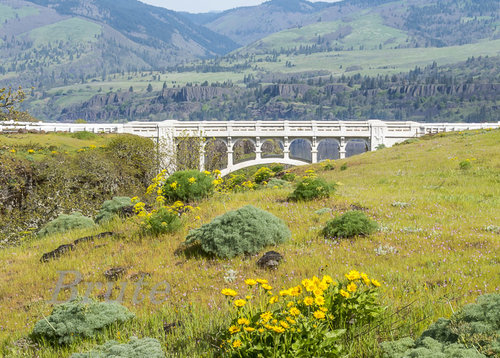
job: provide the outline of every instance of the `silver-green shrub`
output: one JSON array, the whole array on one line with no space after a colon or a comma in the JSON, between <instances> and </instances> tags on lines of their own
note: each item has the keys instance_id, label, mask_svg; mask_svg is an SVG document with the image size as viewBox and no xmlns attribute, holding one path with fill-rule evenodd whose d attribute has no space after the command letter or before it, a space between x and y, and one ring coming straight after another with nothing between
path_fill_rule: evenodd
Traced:
<instances>
[{"instance_id":1,"label":"silver-green shrub","mask_svg":"<svg viewBox=\"0 0 500 358\"><path fill-rule=\"evenodd\" d=\"M280 244L288 240L291 235L290 231L283 221L270 213L250 205L248 205L237 210L231 211L215 218L209 223L189 232L185 242L186 245L199 243L204 252L224 258L230 258L242 254L252 254L257 252L267 246Z\"/></svg>"},{"instance_id":2,"label":"silver-green shrub","mask_svg":"<svg viewBox=\"0 0 500 358\"><path fill-rule=\"evenodd\" d=\"M165 354L162 350L160 342L156 339L148 338L139 339L133 336L128 343L121 344L121 343L114 341L110 341L101 346L97 347L93 350L87 353L75 353L70 358L145 358L143 357L152 358L164 358Z\"/></svg>"},{"instance_id":3,"label":"silver-green shrub","mask_svg":"<svg viewBox=\"0 0 500 358\"><path fill-rule=\"evenodd\" d=\"M121 210L132 205L131 198L127 197L113 197L113 199L105 201L102 205L100 210L95 219L95 222L99 224L109 221L119 214Z\"/></svg>"},{"instance_id":4,"label":"silver-green shrub","mask_svg":"<svg viewBox=\"0 0 500 358\"><path fill-rule=\"evenodd\" d=\"M392 342L385 342L381 344L385 358L421 357L430 358L455 358L496 357L500 356L500 294L487 294L479 297L474 304L466 305L449 319L440 318L433 324L415 341L410 338L405 338Z\"/></svg>"},{"instance_id":5,"label":"silver-green shrub","mask_svg":"<svg viewBox=\"0 0 500 358\"><path fill-rule=\"evenodd\" d=\"M61 214L55 219L46 224L38 233L39 236L45 236L59 233L63 233L75 229L81 229L94 227L95 225L94 221L91 218L83 216L80 212L75 212L69 215Z\"/></svg>"},{"instance_id":6,"label":"silver-green shrub","mask_svg":"<svg viewBox=\"0 0 500 358\"><path fill-rule=\"evenodd\" d=\"M93 338L106 327L119 323L123 323L135 317L127 308L115 302L97 302L90 299L86 300L79 297L55 307L51 315L37 322L31 334L34 340L42 340L53 343L60 344L69 344L78 339Z\"/></svg>"}]
</instances>

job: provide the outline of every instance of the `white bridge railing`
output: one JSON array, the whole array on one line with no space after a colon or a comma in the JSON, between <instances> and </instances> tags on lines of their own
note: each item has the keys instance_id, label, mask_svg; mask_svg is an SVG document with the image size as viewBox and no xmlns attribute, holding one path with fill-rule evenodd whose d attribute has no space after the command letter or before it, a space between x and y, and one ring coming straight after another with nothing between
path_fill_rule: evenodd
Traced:
<instances>
[{"instance_id":1,"label":"white bridge railing","mask_svg":"<svg viewBox=\"0 0 500 358\"><path fill-rule=\"evenodd\" d=\"M0 122L0 133L24 131L51 132L70 132L87 131L97 133L127 133L164 141L163 148L170 155L176 151L176 139L191 136L197 136L222 140L227 145L227 153L228 165L222 172L226 174L241 167L263 163L270 160L262 158L262 143L268 139L276 139L282 143L283 153L283 158L274 158L275 162L296 165L302 161L290 157L290 146L293 141L299 139L305 140L310 143L312 162L318 162L318 146L324 139L331 139L337 142L340 158L345 158L347 145L350 140L365 140L368 150L374 150L381 145L388 147L408 139L441 132L458 131L493 128L500 128L500 122L494 123L422 123L409 121L405 122L386 122L378 120L358 121L214 121L190 122L171 120L161 122L132 122L121 124L114 124L88 123L82 124L62 123L26 122ZM235 164L233 158L234 146L239 139L249 139L254 143L256 156L255 160L248 162ZM200 168L204 168L204 154L200 160Z\"/></svg>"}]
</instances>

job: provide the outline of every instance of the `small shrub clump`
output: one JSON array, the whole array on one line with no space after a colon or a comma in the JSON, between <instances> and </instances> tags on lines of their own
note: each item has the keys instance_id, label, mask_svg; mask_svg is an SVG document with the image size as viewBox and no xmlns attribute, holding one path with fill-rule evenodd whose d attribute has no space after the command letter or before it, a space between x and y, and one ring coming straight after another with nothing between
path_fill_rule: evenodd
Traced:
<instances>
[{"instance_id":1,"label":"small shrub clump","mask_svg":"<svg viewBox=\"0 0 500 358\"><path fill-rule=\"evenodd\" d=\"M150 338L145 338L139 339L133 336L128 343L120 343L116 341L109 341L102 345L87 353L76 353L70 356L73 358L114 358L118 357L123 358L141 358L145 357L152 358L164 358L165 354L162 350L160 342L156 339Z\"/></svg>"},{"instance_id":2,"label":"small shrub clump","mask_svg":"<svg viewBox=\"0 0 500 358\"><path fill-rule=\"evenodd\" d=\"M214 178L210 172L200 172L196 170L190 170L186 171L180 171L176 172L167 178L162 188L162 195L170 202L180 201L185 202L190 202L208 197L212 194L217 183L217 179Z\"/></svg>"},{"instance_id":3,"label":"small shrub clump","mask_svg":"<svg viewBox=\"0 0 500 358\"><path fill-rule=\"evenodd\" d=\"M294 173L286 172L282 175L282 179L286 181L291 182L295 181L296 177L296 175Z\"/></svg>"},{"instance_id":4,"label":"small shrub clump","mask_svg":"<svg viewBox=\"0 0 500 358\"><path fill-rule=\"evenodd\" d=\"M105 328L114 324L126 322L135 316L126 307L114 302L97 302L90 299L88 300L79 297L62 304L55 307L50 316L39 321L35 325L31 335L36 340L42 339L57 344L70 344L77 339L88 338L93 338Z\"/></svg>"},{"instance_id":5,"label":"small shrub clump","mask_svg":"<svg viewBox=\"0 0 500 358\"><path fill-rule=\"evenodd\" d=\"M270 169L267 167L260 167L254 175L254 179L257 184L259 184L269 180L270 178L274 176L275 173Z\"/></svg>"},{"instance_id":6,"label":"small shrub clump","mask_svg":"<svg viewBox=\"0 0 500 358\"><path fill-rule=\"evenodd\" d=\"M113 197L113 200L108 200L103 203L99 212L96 217L95 222L98 224L104 223L109 221L121 212L121 210L132 205L132 200L128 197Z\"/></svg>"},{"instance_id":7,"label":"small shrub clump","mask_svg":"<svg viewBox=\"0 0 500 358\"><path fill-rule=\"evenodd\" d=\"M237 210L231 211L217 217L209 223L204 225L197 229L191 230L186 239L185 244L187 245L199 243L204 253L213 254L222 258L229 258L243 254L252 254L257 252L267 246L279 244L286 241L292 235L286 225L282 220L267 212L250 205L248 205Z\"/></svg>"},{"instance_id":8,"label":"small shrub clump","mask_svg":"<svg viewBox=\"0 0 500 358\"><path fill-rule=\"evenodd\" d=\"M335 189L335 185L327 183L325 180L316 177L313 173L309 173L309 175L303 178L297 185L293 193L289 196L289 200L296 201L307 201L320 198L328 198Z\"/></svg>"},{"instance_id":9,"label":"small shrub clump","mask_svg":"<svg viewBox=\"0 0 500 358\"><path fill-rule=\"evenodd\" d=\"M353 210L355 211L349 211L342 215L327 222L327 223L323 230L323 235L327 238L349 238L357 236L364 236L369 235L376 231L378 227L377 223L366 216L366 214L361 211Z\"/></svg>"},{"instance_id":10,"label":"small shrub clump","mask_svg":"<svg viewBox=\"0 0 500 358\"><path fill-rule=\"evenodd\" d=\"M142 222L142 227L143 233L151 235L156 236L163 234L171 233L176 231L182 227L182 223L180 219L177 211L172 208L163 206L158 209L152 212L147 214Z\"/></svg>"},{"instance_id":11,"label":"small shrub clump","mask_svg":"<svg viewBox=\"0 0 500 358\"><path fill-rule=\"evenodd\" d=\"M377 288L381 285L377 280L370 279L367 274L352 270L343 281L337 282L327 275L321 278L315 277L302 280L301 284L274 292L273 287L264 279L245 279L248 289L241 293L227 287L220 292L226 296L231 307L230 312L231 322L222 339L226 357L338 357L346 355L345 343L350 340L356 329L376 320L384 310L377 302L378 296Z\"/></svg>"},{"instance_id":12,"label":"small shrub clump","mask_svg":"<svg viewBox=\"0 0 500 358\"><path fill-rule=\"evenodd\" d=\"M471 159L467 159L462 161L459 163L459 168L462 170L468 170L472 168L472 164L470 160Z\"/></svg>"},{"instance_id":13,"label":"small shrub clump","mask_svg":"<svg viewBox=\"0 0 500 358\"><path fill-rule=\"evenodd\" d=\"M321 162L321 167L326 171L334 170L336 167L335 161L333 160L327 159Z\"/></svg>"},{"instance_id":14,"label":"small shrub clump","mask_svg":"<svg viewBox=\"0 0 500 358\"><path fill-rule=\"evenodd\" d=\"M289 182L286 181L282 179L272 178L268 181L266 186L270 188L282 188L290 185Z\"/></svg>"},{"instance_id":15,"label":"small shrub clump","mask_svg":"<svg viewBox=\"0 0 500 358\"><path fill-rule=\"evenodd\" d=\"M38 233L39 236L44 236L51 235L59 233L63 233L75 229L80 229L91 228L95 226L94 222L91 218L83 216L80 212L76 212L69 215L63 214L60 215L55 219L46 224Z\"/></svg>"},{"instance_id":16,"label":"small shrub clump","mask_svg":"<svg viewBox=\"0 0 500 358\"><path fill-rule=\"evenodd\" d=\"M382 343L381 346L384 352L384 357L389 358L412 357L434 357L453 358L496 357L500 355L500 294L487 294L479 297L475 304L466 305L449 319L440 318L433 324L416 340L407 337L396 341Z\"/></svg>"}]
</instances>

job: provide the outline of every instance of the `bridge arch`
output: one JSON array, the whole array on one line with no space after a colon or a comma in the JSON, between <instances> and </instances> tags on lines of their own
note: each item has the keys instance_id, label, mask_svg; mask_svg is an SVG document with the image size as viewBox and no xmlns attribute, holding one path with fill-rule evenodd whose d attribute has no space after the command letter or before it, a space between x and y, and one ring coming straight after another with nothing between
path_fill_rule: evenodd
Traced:
<instances>
[{"instance_id":1,"label":"bridge arch","mask_svg":"<svg viewBox=\"0 0 500 358\"><path fill-rule=\"evenodd\" d=\"M290 165L296 166L309 164L309 162L294 159L276 158L263 158L259 160L252 160L241 162L232 166L232 167L221 170L221 174L223 177L235 171L256 165L269 164L277 163L281 164Z\"/></svg>"},{"instance_id":2,"label":"bridge arch","mask_svg":"<svg viewBox=\"0 0 500 358\"><path fill-rule=\"evenodd\" d=\"M290 159L302 161L309 163L313 162L312 161L313 142L310 139L306 138L297 137L290 140L289 147L290 155Z\"/></svg>"},{"instance_id":3,"label":"bridge arch","mask_svg":"<svg viewBox=\"0 0 500 358\"><path fill-rule=\"evenodd\" d=\"M339 140L335 138L326 138L320 140L318 144L318 161L326 160L327 159L331 159L335 160L340 158L340 152L341 144Z\"/></svg>"},{"instance_id":4,"label":"bridge arch","mask_svg":"<svg viewBox=\"0 0 500 358\"><path fill-rule=\"evenodd\" d=\"M363 138L349 138L346 143L346 157L348 157L366 152L370 150L370 145L368 141Z\"/></svg>"},{"instance_id":5,"label":"bridge arch","mask_svg":"<svg viewBox=\"0 0 500 358\"><path fill-rule=\"evenodd\" d=\"M233 155L233 165L236 164L257 159L257 155L256 155L258 148L256 141L252 138L237 138L233 143L232 147Z\"/></svg>"}]
</instances>

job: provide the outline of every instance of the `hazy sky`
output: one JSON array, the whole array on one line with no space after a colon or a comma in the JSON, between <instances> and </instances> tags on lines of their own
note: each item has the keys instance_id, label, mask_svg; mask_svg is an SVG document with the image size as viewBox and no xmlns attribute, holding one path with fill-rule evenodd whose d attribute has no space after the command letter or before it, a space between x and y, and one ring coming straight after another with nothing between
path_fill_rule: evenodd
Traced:
<instances>
[{"instance_id":1,"label":"hazy sky","mask_svg":"<svg viewBox=\"0 0 500 358\"><path fill-rule=\"evenodd\" d=\"M193 13L197 13L215 11L219 11L244 6L249 6L261 4L265 0L180 0L139 0L145 3L166 8L171 10L180 11L185 11ZM325 2L336 2L341 0L322 0ZM317 2L317 0L308 0L312 2Z\"/></svg>"}]
</instances>

